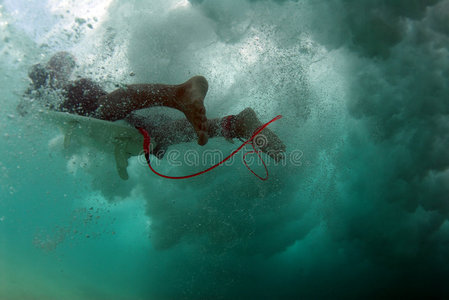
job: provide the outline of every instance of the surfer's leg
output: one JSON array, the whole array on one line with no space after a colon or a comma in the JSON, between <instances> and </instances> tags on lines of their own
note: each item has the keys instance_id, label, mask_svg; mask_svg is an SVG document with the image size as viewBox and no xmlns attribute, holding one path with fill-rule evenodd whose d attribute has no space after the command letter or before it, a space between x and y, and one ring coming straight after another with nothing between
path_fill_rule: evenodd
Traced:
<instances>
[{"instance_id":1,"label":"surfer's leg","mask_svg":"<svg viewBox=\"0 0 449 300\"><path fill-rule=\"evenodd\" d=\"M99 107L95 115L101 119L113 121L125 118L132 111L155 106L165 106L177 109L184 113L188 121L192 124L197 136L198 144L203 145L207 143L208 139L208 124L206 116L206 111L203 103L208 89L208 84L206 79L201 76L195 76L184 83L179 85L149 84L134 84L118 89L107 95L99 98Z\"/></svg>"},{"instance_id":2,"label":"surfer's leg","mask_svg":"<svg viewBox=\"0 0 449 300\"><path fill-rule=\"evenodd\" d=\"M266 153L274 159L278 161L284 158L284 153L286 149L285 145L282 141L273 131L268 128L264 128L255 138L256 145L262 152ZM252 108L246 108L236 116L235 122L235 126L236 127L232 128L232 123L230 124L231 128L231 134L235 135L239 138L244 139L249 139L258 128L264 124L258 119L256 114Z\"/></svg>"},{"instance_id":3,"label":"surfer's leg","mask_svg":"<svg viewBox=\"0 0 449 300\"><path fill-rule=\"evenodd\" d=\"M132 114L126 120L134 126L145 128L149 133L151 137L157 144L153 154L159 158L163 157L168 147L175 144L190 142L195 139L195 133L187 121L183 120L170 121L156 126L151 121L146 118L137 116ZM247 108L236 115L208 120L208 135L210 138L219 137L224 137L229 140L236 138L245 140L251 138L252 134L263 124L257 117L254 111L250 108ZM277 161L283 159L286 147L279 137L270 129L266 128L255 137L257 147Z\"/></svg>"},{"instance_id":4,"label":"surfer's leg","mask_svg":"<svg viewBox=\"0 0 449 300\"><path fill-rule=\"evenodd\" d=\"M209 132L211 137L224 137L229 140L236 138L243 140L251 138L255 131L264 124L258 118L254 110L250 108L246 108L238 114L229 116L222 118L211 120L209 128L211 128ZM255 142L257 148L271 157L276 161L279 161L284 158L286 147L282 141L273 131L268 128L265 128L257 135L253 141Z\"/></svg>"}]
</instances>

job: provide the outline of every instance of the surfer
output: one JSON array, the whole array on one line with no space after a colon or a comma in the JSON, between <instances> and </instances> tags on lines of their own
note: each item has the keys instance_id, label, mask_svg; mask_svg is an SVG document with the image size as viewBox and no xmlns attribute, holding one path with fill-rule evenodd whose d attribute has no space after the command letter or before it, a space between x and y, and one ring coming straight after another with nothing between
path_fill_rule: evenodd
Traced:
<instances>
[{"instance_id":1,"label":"surfer","mask_svg":"<svg viewBox=\"0 0 449 300\"><path fill-rule=\"evenodd\" d=\"M50 58L47 64L36 64L30 69L29 76L32 82L31 87L26 91L27 99L45 99L45 91L52 90L59 91L63 97L62 103L44 103L47 108L100 119L108 121L113 121L124 119L133 126L146 128L158 145L153 154L159 158L163 157L167 147L174 144L196 140L199 145L205 145L210 137L224 137L230 141L235 138L248 139L256 129L262 125L252 108L247 108L238 114L221 118L207 120L204 99L208 90L208 81L202 76L195 76L180 85L152 84L135 84L125 85L110 93L106 93L98 84L89 79L84 78L73 81L69 79L76 65L74 56L66 52L58 52ZM187 119L177 120L167 120L154 124L150 118L134 114L135 111L155 106L164 106L177 109L184 113ZM266 127L260 134L259 145L260 149L277 161L283 158L285 146L276 134ZM20 114L26 114L26 102L22 101L17 107Z\"/></svg>"}]
</instances>

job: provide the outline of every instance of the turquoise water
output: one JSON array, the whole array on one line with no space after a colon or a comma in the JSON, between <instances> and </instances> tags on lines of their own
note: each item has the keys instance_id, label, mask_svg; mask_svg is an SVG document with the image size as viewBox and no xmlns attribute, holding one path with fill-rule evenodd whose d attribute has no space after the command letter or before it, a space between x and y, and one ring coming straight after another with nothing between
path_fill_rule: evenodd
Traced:
<instances>
[{"instance_id":1,"label":"turquoise water","mask_svg":"<svg viewBox=\"0 0 449 300\"><path fill-rule=\"evenodd\" d=\"M449 298L449 1L382 1L320 0L276 1L214 0L44 1L4 0L0 2L0 93L1 97L0 134L0 299L374 299ZM93 78L109 91L124 83L152 82L179 83L198 73L210 80L206 106L210 119L236 113L250 105L264 122L281 113L284 117L270 126L287 145L287 159L280 165L267 159L270 179L262 183L238 161L202 176L183 181L169 181L151 174L141 157L130 158L129 180L123 181L117 174L112 154L79 143L65 149L59 128L33 115L19 116L15 108L29 84L27 73L32 64L47 61L52 54L62 50L72 52L77 58L76 76ZM228 154L239 145L214 138L203 149L193 143L171 147L181 153L218 149ZM167 158L157 163L158 170L171 175L188 174L205 168L209 164L173 166Z\"/></svg>"}]
</instances>

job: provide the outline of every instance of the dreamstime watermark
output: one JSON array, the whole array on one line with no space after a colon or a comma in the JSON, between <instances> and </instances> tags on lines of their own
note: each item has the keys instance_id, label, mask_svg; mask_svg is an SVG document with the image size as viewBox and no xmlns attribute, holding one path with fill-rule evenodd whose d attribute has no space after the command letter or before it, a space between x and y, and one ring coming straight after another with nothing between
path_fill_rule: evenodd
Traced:
<instances>
[{"instance_id":1,"label":"dreamstime watermark","mask_svg":"<svg viewBox=\"0 0 449 300\"><path fill-rule=\"evenodd\" d=\"M298 149L286 152L282 152L274 150L268 150L263 152L259 149L264 149L269 144L266 136L259 134L253 140L257 153L248 145L240 151L226 160L222 165L231 166L235 163L242 163L245 161L248 166L263 166L264 160L266 166L285 166L289 165L296 166L302 166L304 152ZM177 149L169 149L164 154L163 159L154 159L150 158L152 165L157 166L168 163L170 166L179 167L183 166L194 167L203 166L201 167L211 166L219 163L228 157L233 152L226 152L220 149L206 149L204 150L190 149L186 151L181 151ZM143 150L138 157L138 164L147 165ZM259 159L259 154L262 159ZM273 160L273 157L278 158Z\"/></svg>"}]
</instances>

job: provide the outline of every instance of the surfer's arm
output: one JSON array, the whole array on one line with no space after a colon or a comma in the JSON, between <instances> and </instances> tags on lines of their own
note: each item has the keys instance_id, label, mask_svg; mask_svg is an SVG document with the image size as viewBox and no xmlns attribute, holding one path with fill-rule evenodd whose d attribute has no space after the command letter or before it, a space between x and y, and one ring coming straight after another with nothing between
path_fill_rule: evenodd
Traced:
<instances>
[{"instance_id":1,"label":"surfer's arm","mask_svg":"<svg viewBox=\"0 0 449 300\"><path fill-rule=\"evenodd\" d=\"M113 121L123 119L133 111L156 106L164 106L180 110L186 117L188 121L193 127L197 136L198 144L202 145L206 144L208 139L207 130L208 123L206 116L206 111L203 103L208 89L208 84L206 79L201 76L194 76L184 83L177 85L153 84L134 84L125 86L99 98L98 101L98 108L96 112L96 117L104 120Z\"/></svg>"}]
</instances>

